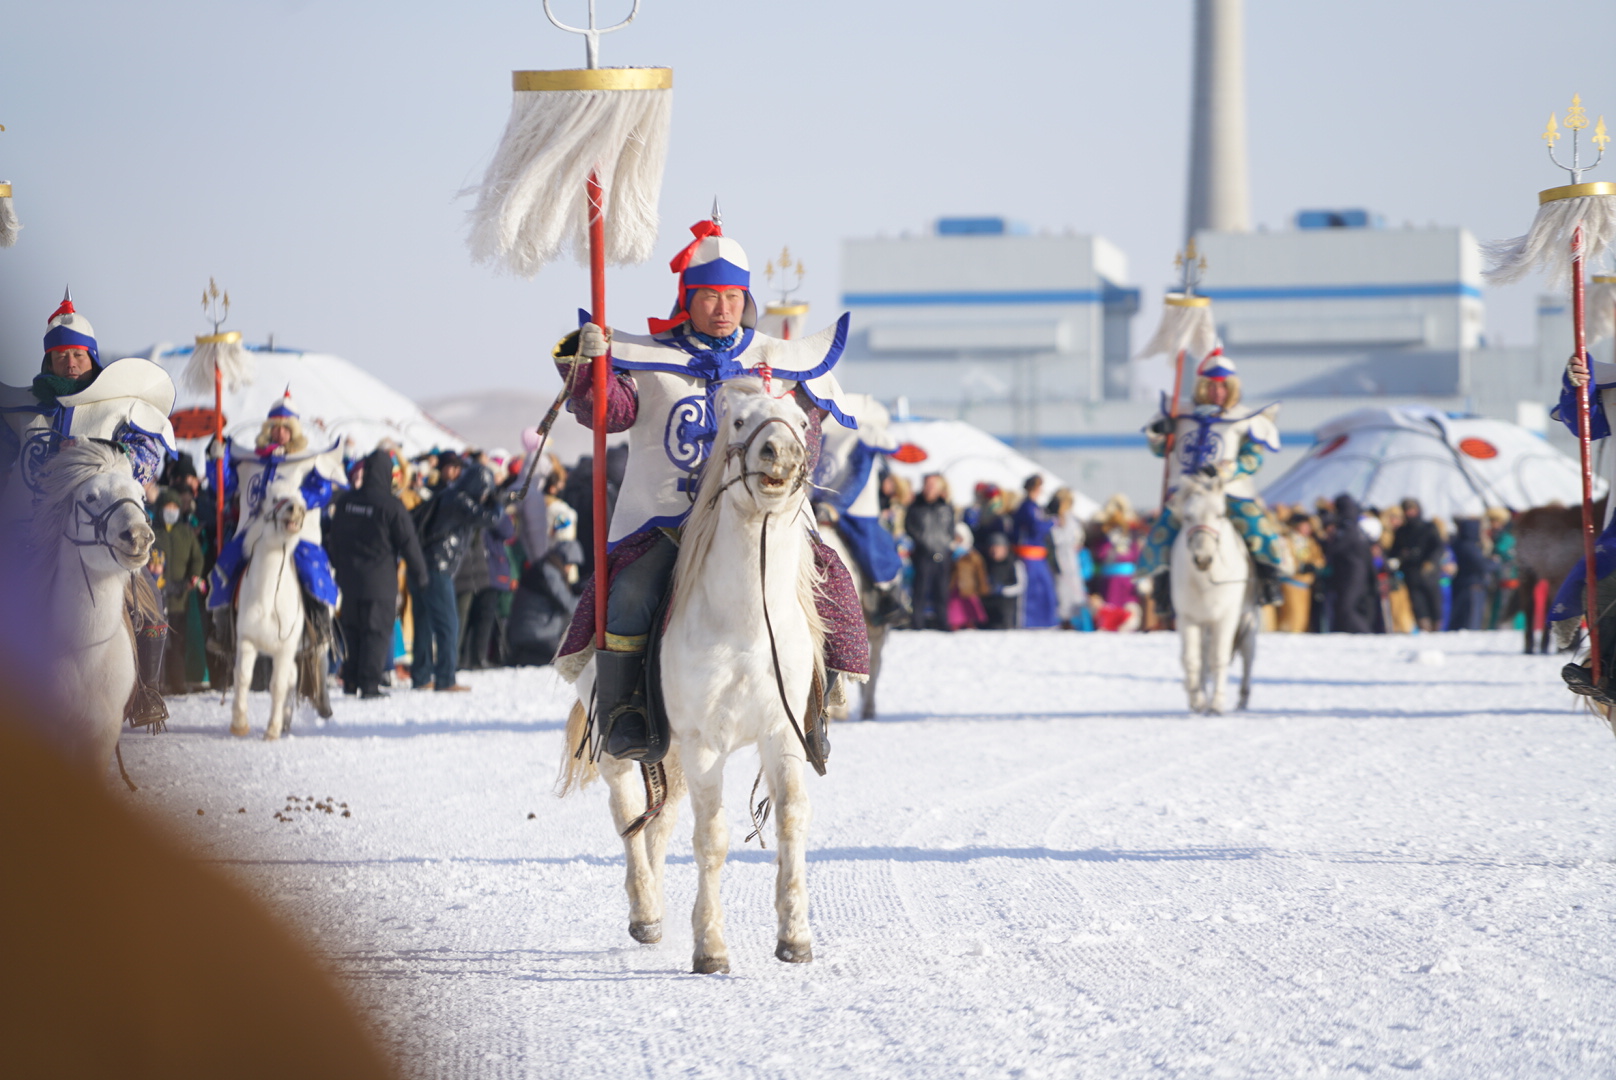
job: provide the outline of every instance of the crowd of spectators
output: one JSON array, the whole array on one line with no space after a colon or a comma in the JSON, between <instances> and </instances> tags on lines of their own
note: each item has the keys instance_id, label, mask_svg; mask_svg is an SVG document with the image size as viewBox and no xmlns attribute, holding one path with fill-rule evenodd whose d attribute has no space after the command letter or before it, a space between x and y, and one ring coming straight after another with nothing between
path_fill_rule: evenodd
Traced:
<instances>
[{"instance_id":1,"label":"crowd of spectators","mask_svg":"<svg viewBox=\"0 0 1616 1080\"><path fill-rule=\"evenodd\" d=\"M1030 476L1018 491L978 483L969 506L957 511L943 476L926 475L917 494L903 478L889 474L882 484L882 522L897 539L913 597L912 628L942 630L1044 628L1125 632L1161 628L1171 618L1160 598L1152 605L1152 587L1135 578L1136 562L1154 515L1137 513L1125 496L1116 494L1088 521L1078 520L1073 492L1064 488L1046 496L1042 477ZM1429 519L1413 498L1387 508L1362 508L1348 495L1310 507L1274 507L1296 561L1296 572L1283 582L1283 603L1264 609L1265 629L1293 632L1407 632L1495 628L1515 617L1515 542L1510 512L1496 508L1482 518Z\"/></svg>"},{"instance_id":2,"label":"crowd of spectators","mask_svg":"<svg viewBox=\"0 0 1616 1080\"><path fill-rule=\"evenodd\" d=\"M590 567L594 462L587 455L568 468L549 456L523 500L508 495L522 484L521 460L501 451L434 452L409 460L388 444L348 459L350 487L331 502L323 537L343 596L337 619L343 647L339 675L344 691L373 696L401 686L463 692L457 670L550 663L559 648ZM918 492L895 473L882 478L881 522L897 541L912 602L912 628L948 631L1041 628L1120 632L1165 628L1170 616L1135 576L1135 563L1153 519L1116 494L1086 522L1069 488L1046 492L1043 477L1031 475L1017 491L978 483L966 508L958 510L944 476L927 474ZM1363 508L1344 495L1314 507L1274 507L1294 556L1297 571L1283 582L1283 603L1264 609L1265 628L1286 632L1407 632L1495 628L1515 616L1514 536L1508 511L1447 522L1427 518L1413 499L1388 508ZM146 492L157 538L150 570L168 605L170 633L163 691L177 694L207 685L205 582L217 550L213 488L182 454ZM606 456L608 512L625 464L619 448Z\"/></svg>"}]
</instances>

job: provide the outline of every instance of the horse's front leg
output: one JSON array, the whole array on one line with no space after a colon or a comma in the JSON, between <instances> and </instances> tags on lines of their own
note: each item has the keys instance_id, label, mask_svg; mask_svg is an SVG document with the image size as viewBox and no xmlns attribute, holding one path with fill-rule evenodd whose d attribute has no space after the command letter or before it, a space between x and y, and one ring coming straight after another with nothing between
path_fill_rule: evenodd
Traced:
<instances>
[{"instance_id":1,"label":"horse's front leg","mask_svg":"<svg viewBox=\"0 0 1616 1080\"><path fill-rule=\"evenodd\" d=\"M778 839L776 894L777 928L777 959L791 963L808 963L813 959L808 919L805 854L811 808L803 779L801 757L782 752L777 743L766 752L765 763L771 797L774 803Z\"/></svg>"},{"instance_id":2,"label":"horse's front leg","mask_svg":"<svg viewBox=\"0 0 1616 1080\"><path fill-rule=\"evenodd\" d=\"M643 832L645 853L651 874L652 888L659 920L664 909L664 883L667 848L677 821L678 808L685 795L686 785L682 768L679 762L678 749L673 747L664 761L667 787L665 807L661 813L649 823Z\"/></svg>"},{"instance_id":3,"label":"horse's front leg","mask_svg":"<svg viewBox=\"0 0 1616 1080\"><path fill-rule=\"evenodd\" d=\"M251 642L239 636L235 652L234 698L230 730L233 735L246 736L250 729L248 718L248 697L252 680L252 674L257 658L257 649Z\"/></svg>"},{"instance_id":4,"label":"horse's front leg","mask_svg":"<svg viewBox=\"0 0 1616 1080\"><path fill-rule=\"evenodd\" d=\"M699 974L726 973L730 970L726 944L723 938L723 917L719 890L721 873L727 854L729 838L722 797L723 755L702 747L695 753L682 755L694 821L693 847L698 874L698 888L692 919L694 941L693 972Z\"/></svg>"},{"instance_id":5,"label":"horse's front leg","mask_svg":"<svg viewBox=\"0 0 1616 1080\"><path fill-rule=\"evenodd\" d=\"M649 827L634 836L622 838L626 861L625 888L629 903L629 933L638 943L653 944L662 939L663 902L657 875L648 854L646 837ZM609 804L615 828L619 836L646 808L645 790L640 768L635 762L602 756L597 766L609 789ZM672 816L666 809L662 816Z\"/></svg>"},{"instance_id":6,"label":"horse's front leg","mask_svg":"<svg viewBox=\"0 0 1616 1080\"><path fill-rule=\"evenodd\" d=\"M295 687L297 674L295 658L295 648L286 650L273 658L271 681L271 706L270 719L264 737L267 742L280 739L288 712L295 699Z\"/></svg>"},{"instance_id":7,"label":"horse's front leg","mask_svg":"<svg viewBox=\"0 0 1616 1080\"><path fill-rule=\"evenodd\" d=\"M1210 691L1209 712L1219 716L1227 711L1227 692L1228 670L1231 663L1236 633L1240 623L1240 612L1235 612L1232 617L1227 616L1212 625L1207 632L1208 660Z\"/></svg>"},{"instance_id":8,"label":"horse's front leg","mask_svg":"<svg viewBox=\"0 0 1616 1080\"><path fill-rule=\"evenodd\" d=\"M1182 664L1184 671L1184 687L1191 710L1197 712L1203 711L1205 704L1202 679L1203 649L1203 626L1180 615L1179 622Z\"/></svg>"}]
</instances>

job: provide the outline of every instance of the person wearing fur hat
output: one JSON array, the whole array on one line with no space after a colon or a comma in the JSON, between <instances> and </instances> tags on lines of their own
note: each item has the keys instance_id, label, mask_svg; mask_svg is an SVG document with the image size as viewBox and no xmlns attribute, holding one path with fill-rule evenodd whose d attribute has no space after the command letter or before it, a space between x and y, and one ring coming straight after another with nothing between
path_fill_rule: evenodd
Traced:
<instances>
[{"instance_id":1,"label":"person wearing fur hat","mask_svg":"<svg viewBox=\"0 0 1616 1080\"><path fill-rule=\"evenodd\" d=\"M1277 402L1255 412L1240 413L1241 388L1237 370L1220 348L1215 348L1199 365L1193 392L1194 410L1173 420L1164 401L1162 410L1145 429L1153 454L1164 457L1170 434L1180 476L1212 471L1223 478L1229 519L1244 540L1254 560L1259 584L1259 602L1266 605L1282 603L1281 577L1290 574L1290 557L1280 528L1257 494L1253 477L1262 465L1265 452L1278 452L1281 441L1275 421L1279 406ZM1143 579L1165 571L1181 525L1169 506L1164 506L1142 549L1135 576Z\"/></svg>"},{"instance_id":2,"label":"person wearing fur hat","mask_svg":"<svg viewBox=\"0 0 1616 1080\"><path fill-rule=\"evenodd\" d=\"M758 333L746 255L738 243L723 234L715 206L714 218L691 227L695 239L669 264L680 280L670 318L649 320L650 335L613 332L587 322L553 350L557 366L570 389L568 407L585 427L593 424L592 384L586 373L593 357L610 354L613 371L606 408L607 431L629 433L628 462L609 527L606 649L595 655L600 733L606 754L647 763L660 760L669 745L665 725L652 717L645 697L645 656L652 619L668 587L677 551L677 531L689 513L715 432L715 394L724 381L757 376L791 394L809 416L809 471L816 467L826 415L853 430L858 426L831 371L846 345L848 316L829 329L797 340L780 340ZM827 702L839 694L838 679L862 681L868 678L869 645L860 600L846 567L815 535L815 557L825 581L816 594L826 627ZM595 598L592 576L579 602L555 665L564 678L575 680L592 654ZM807 739L817 768L830 750L825 717L807 717Z\"/></svg>"},{"instance_id":3,"label":"person wearing fur hat","mask_svg":"<svg viewBox=\"0 0 1616 1080\"><path fill-rule=\"evenodd\" d=\"M209 577L208 608L214 613L230 607L235 599L236 587L246 564L245 537L254 520L276 501L269 493L295 491L309 511L318 511L329 503L337 487L347 487L340 438L318 446L310 446L288 388L263 420L251 451L230 441L225 495L227 502L239 500L235 534L222 547ZM318 637L328 641L331 613L340 598L330 562L321 542L321 513L306 513L292 560L305 595L305 611ZM216 632L231 633L228 619L215 619ZM235 640L215 642L233 654Z\"/></svg>"},{"instance_id":4,"label":"person wearing fur hat","mask_svg":"<svg viewBox=\"0 0 1616 1080\"><path fill-rule=\"evenodd\" d=\"M103 365L93 327L84 315L77 312L69 292L47 322L41 371L27 388L0 386L0 469L5 473L5 490L0 499L0 530L15 536L26 535L20 527L31 519L42 471L60 449L78 438L111 442L127 455L135 480L144 486L155 482L166 460L176 454L174 432L168 418L176 398L173 382L161 366L142 358L125 358ZM130 612L137 642L137 685L125 715L136 726L158 728L169 716L159 691L168 627L140 616L146 605L131 605Z\"/></svg>"}]
</instances>

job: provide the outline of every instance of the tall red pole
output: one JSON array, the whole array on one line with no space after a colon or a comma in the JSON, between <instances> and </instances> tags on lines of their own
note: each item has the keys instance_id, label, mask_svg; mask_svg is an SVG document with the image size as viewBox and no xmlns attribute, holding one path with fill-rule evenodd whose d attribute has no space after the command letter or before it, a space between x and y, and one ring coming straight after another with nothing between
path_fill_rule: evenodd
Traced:
<instances>
[{"instance_id":1,"label":"tall red pole","mask_svg":"<svg viewBox=\"0 0 1616 1080\"><path fill-rule=\"evenodd\" d=\"M1597 580L1595 569L1595 548L1598 529L1594 521L1591 439L1590 391L1596 392L1590 365L1587 387L1578 392L1578 429L1582 483L1582 517L1587 596L1586 603L1586 616L1591 654L1591 673L1595 686L1601 686L1602 666L1598 629ZM1579 223L1572 238L1572 300L1575 356L1586 361L1585 316L1585 292L1583 278L1583 229Z\"/></svg>"},{"instance_id":2,"label":"tall red pole","mask_svg":"<svg viewBox=\"0 0 1616 1080\"><path fill-rule=\"evenodd\" d=\"M1180 349L1177 354L1172 396L1169 406L1169 416L1171 426L1166 438L1164 454L1164 472L1162 486L1161 506L1164 513L1169 490L1172 465L1172 452L1174 447L1184 364L1188 349Z\"/></svg>"},{"instance_id":3,"label":"tall red pole","mask_svg":"<svg viewBox=\"0 0 1616 1080\"><path fill-rule=\"evenodd\" d=\"M215 559L224 546L225 487L226 451L224 440L224 419L222 411L222 374L217 360L215 366L215 409L216 445L220 455L216 463L215 489L216 515Z\"/></svg>"},{"instance_id":4,"label":"tall red pole","mask_svg":"<svg viewBox=\"0 0 1616 1080\"><path fill-rule=\"evenodd\" d=\"M595 645L598 650L605 650L608 588L607 557L607 504L606 433L610 361L609 354L594 358L592 365L593 445L593 555L595 571ZM588 201L588 228L591 286L591 320L603 329L607 328L605 303L604 225L601 187L596 172L592 170L586 182Z\"/></svg>"}]
</instances>

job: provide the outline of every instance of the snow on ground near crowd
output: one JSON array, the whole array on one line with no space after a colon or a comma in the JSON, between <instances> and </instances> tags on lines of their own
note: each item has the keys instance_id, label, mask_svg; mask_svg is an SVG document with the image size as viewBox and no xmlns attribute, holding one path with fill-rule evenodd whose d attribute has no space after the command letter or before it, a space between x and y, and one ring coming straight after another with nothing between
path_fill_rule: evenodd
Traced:
<instances>
[{"instance_id":1,"label":"snow on ground near crowd","mask_svg":"<svg viewBox=\"0 0 1616 1080\"><path fill-rule=\"evenodd\" d=\"M627 937L622 858L599 785L563 802L551 795L569 697L549 668L470 674L471 694L400 693L383 703L338 699L335 722L319 729L305 717L282 744L230 738L226 710L209 694L175 701L171 734L122 740L140 803L183 830L317 944L414 1075L425 1077L802 1077L1329 1076L1536 1077L1616 1074L1610 1013L1616 953L1616 739L1557 688L1560 658L1522 656L1514 633L1414 637L1265 636L1251 713L1209 719L1184 713L1175 636L1047 633L893 634L881 691L882 722L836 726L829 777L813 778L809 878L816 962L793 966L774 961L773 853L739 847L755 754L734 758L727 790L734 845L723 888L733 975L689 975L694 877L686 806L670 860L665 941L641 947ZM346 803L352 815L282 812L289 795ZM268 698L255 694L255 732L261 731Z\"/></svg>"}]
</instances>

